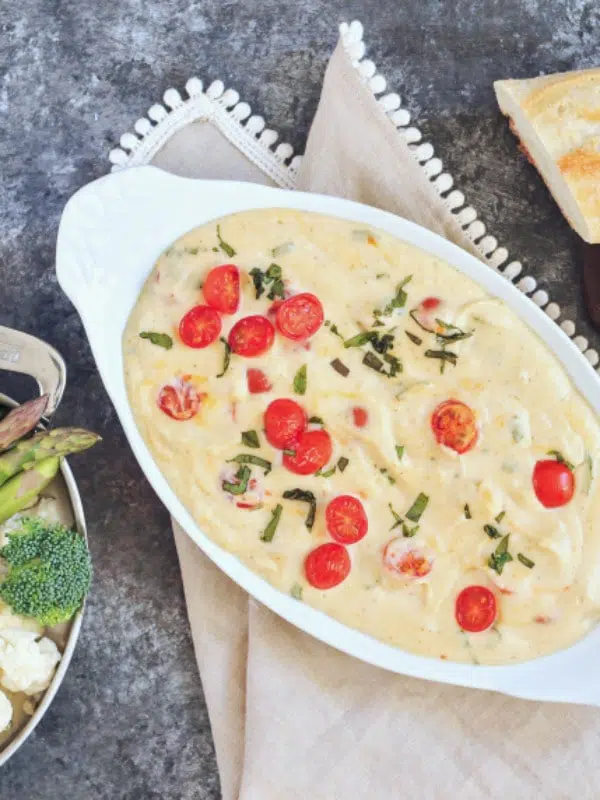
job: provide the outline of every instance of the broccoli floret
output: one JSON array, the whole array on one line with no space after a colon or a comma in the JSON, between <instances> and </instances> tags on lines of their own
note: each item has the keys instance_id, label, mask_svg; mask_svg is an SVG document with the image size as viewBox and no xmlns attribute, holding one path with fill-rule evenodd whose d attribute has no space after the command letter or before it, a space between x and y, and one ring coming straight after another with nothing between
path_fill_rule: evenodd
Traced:
<instances>
[{"instance_id":1,"label":"broccoli floret","mask_svg":"<svg viewBox=\"0 0 600 800\"><path fill-rule=\"evenodd\" d=\"M52 523L37 517L22 518L20 528L7 534L9 542L0 549L0 556L8 567L6 574L0 581L0 597L16 614L34 619L43 626L52 626L69 620L81 606L90 587L92 572L90 555L84 537L60 524Z\"/></svg>"}]
</instances>

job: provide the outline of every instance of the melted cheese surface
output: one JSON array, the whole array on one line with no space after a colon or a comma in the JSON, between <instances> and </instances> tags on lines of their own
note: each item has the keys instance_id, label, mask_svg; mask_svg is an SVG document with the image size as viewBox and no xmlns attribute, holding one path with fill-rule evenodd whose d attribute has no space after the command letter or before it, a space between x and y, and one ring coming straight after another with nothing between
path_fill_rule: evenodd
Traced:
<instances>
[{"instance_id":1,"label":"melted cheese surface","mask_svg":"<svg viewBox=\"0 0 600 800\"><path fill-rule=\"evenodd\" d=\"M431 657L485 664L500 664L530 659L566 647L584 635L600 616L600 496L594 472L600 450L599 422L553 355L512 311L450 265L381 231L367 231L359 224L299 211L269 209L236 214L219 221L222 239L236 250L232 258L220 250L215 221L187 233L160 256L131 314L123 340L128 397L140 431L162 473L204 532L270 583L352 627L390 644ZM242 300L237 314L222 316L224 338L238 318L267 313L271 303L264 294L257 300L249 271L278 263L288 292L310 291L320 298L327 322L306 345L276 335L272 349L262 357L248 359L233 355L223 378L224 345L219 341L202 350L186 347L176 335L180 319L193 306L204 303L200 286L211 267L230 262L240 267ZM294 475L281 465L282 454L268 444L262 427L266 405L279 396L297 399L310 416L320 416L333 441L332 467L343 455L349 464L329 477ZM323 509L340 493L359 496L370 520L367 537L348 548L353 566L345 582L325 592L311 587L304 578L304 558L317 545L330 541ZM421 492L430 498L415 535L400 544L430 558L432 569L424 578L404 578L383 567L382 554L389 540L401 534L389 506L402 518ZM406 305L378 318L385 324L373 330L394 334L393 354L402 361L402 372L390 378L362 363L369 346L345 348L343 341L373 326L375 310L385 309L406 277ZM477 415L479 437L475 448L462 455L438 444L429 425L433 410L449 397L467 404ZM532 468L554 450L575 465L576 491L572 501L559 509L544 509L532 490ZM495 625L484 633L465 634L453 616L457 593L472 583L493 589L500 610ZM441 299L439 318L473 335L445 346L457 356L455 366L424 354L443 349L434 334L421 329L408 312L432 295ZM173 421L156 406L160 388L184 376L205 395L198 415L187 421ZM252 453L273 463L269 475L252 466L252 487L243 499L260 506L253 511L236 505L240 498L223 491L222 480L232 480L237 465L226 462L240 453ZM510 536L511 560L499 575L487 562L498 544L483 531L487 524ZM307 504L281 499L284 491L295 488L312 491L318 501L313 531L305 527ZM247 368L263 369L274 387L266 394L248 393ZM138 336L143 330L170 334L174 346L167 351ZM276 504L284 507L273 541L260 540ZM293 393L294 375L306 364L308 382L304 397ZM241 444L241 432L256 430L261 449L249 449ZM363 428L355 427L352 408L365 408L370 422ZM337 358L350 370L345 378L331 367ZM535 563L531 570L518 560L519 552Z\"/></svg>"}]
</instances>

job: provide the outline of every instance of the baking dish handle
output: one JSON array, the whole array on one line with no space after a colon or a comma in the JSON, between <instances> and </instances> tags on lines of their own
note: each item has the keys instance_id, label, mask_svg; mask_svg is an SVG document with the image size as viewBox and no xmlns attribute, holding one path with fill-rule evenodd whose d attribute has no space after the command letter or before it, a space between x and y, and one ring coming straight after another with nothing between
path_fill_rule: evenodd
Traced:
<instances>
[{"instance_id":1,"label":"baking dish handle","mask_svg":"<svg viewBox=\"0 0 600 800\"><path fill-rule=\"evenodd\" d=\"M60 403L66 384L66 365L61 355L51 346L45 342L29 334L6 327L0 326L0 369L29 375L37 381L41 394L48 394L49 400L45 413L45 417L50 417L55 411Z\"/></svg>"}]
</instances>

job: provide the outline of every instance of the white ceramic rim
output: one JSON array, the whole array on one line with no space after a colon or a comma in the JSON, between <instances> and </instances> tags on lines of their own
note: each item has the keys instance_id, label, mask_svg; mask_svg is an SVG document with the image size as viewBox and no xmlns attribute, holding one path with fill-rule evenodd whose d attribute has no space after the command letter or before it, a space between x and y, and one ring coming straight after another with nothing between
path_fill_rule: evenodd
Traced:
<instances>
[{"instance_id":1,"label":"white ceramic rim","mask_svg":"<svg viewBox=\"0 0 600 800\"><path fill-rule=\"evenodd\" d=\"M121 346L122 333L130 311L155 260L174 240L195 226L238 211L274 207L300 209L351 220L382 229L450 263L514 310L556 355L585 399L600 414L599 377L571 340L556 324L504 277L449 241L411 222L384 211L355 202L327 196L288 191L242 182L185 179L146 165L104 177L78 191L67 204L59 227L56 266L59 283L80 312L104 384L113 402L134 453L150 483L172 515L204 552L232 579L248 593L294 625L331 646L381 668L416 677L475 688L494 690L522 698L600 705L600 687L594 666L600 655L600 626L567 650L520 664L493 667L458 664L415 655L382 643L343 624L277 590L206 536L183 506L155 464L136 427L125 393Z\"/></svg>"}]
</instances>

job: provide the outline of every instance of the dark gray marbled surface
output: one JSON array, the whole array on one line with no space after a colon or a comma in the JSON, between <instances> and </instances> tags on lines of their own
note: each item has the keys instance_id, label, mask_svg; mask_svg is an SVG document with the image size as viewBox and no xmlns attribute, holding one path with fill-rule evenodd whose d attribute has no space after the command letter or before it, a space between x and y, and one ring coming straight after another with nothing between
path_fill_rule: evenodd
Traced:
<instances>
[{"instance_id":1,"label":"dark gray marbled surface","mask_svg":"<svg viewBox=\"0 0 600 800\"><path fill-rule=\"evenodd\" d=\"M31 740L0 773L1 800L130 800L219 798L219 784L206 709L195 665L168 516L149 488L132 456L99 379L79 319L58 288L52 265L58 219L66 200L79 187L107 171L107 153L125 130L172 86L182 87L188 77L222 78L301 151L319 95L320 81L341 20L362 19L370 54L387 77L389 88L398 91L469 199L493 231L528 267L598 348L600 337L589 329L583 313L573 237L533 169L519 155L493 100L492 80L588 66L596 64L600 11L596 0L316 0L248 0L238 3L227 0L2 0L0 10L0 323L24 329L49 340L63 353L70 367L70 383L58 419L88 426L103 434L103 446L73 461L84 495L97 574L81 639L69 674L51 709Z\"/></svg>"}]
</instances>

